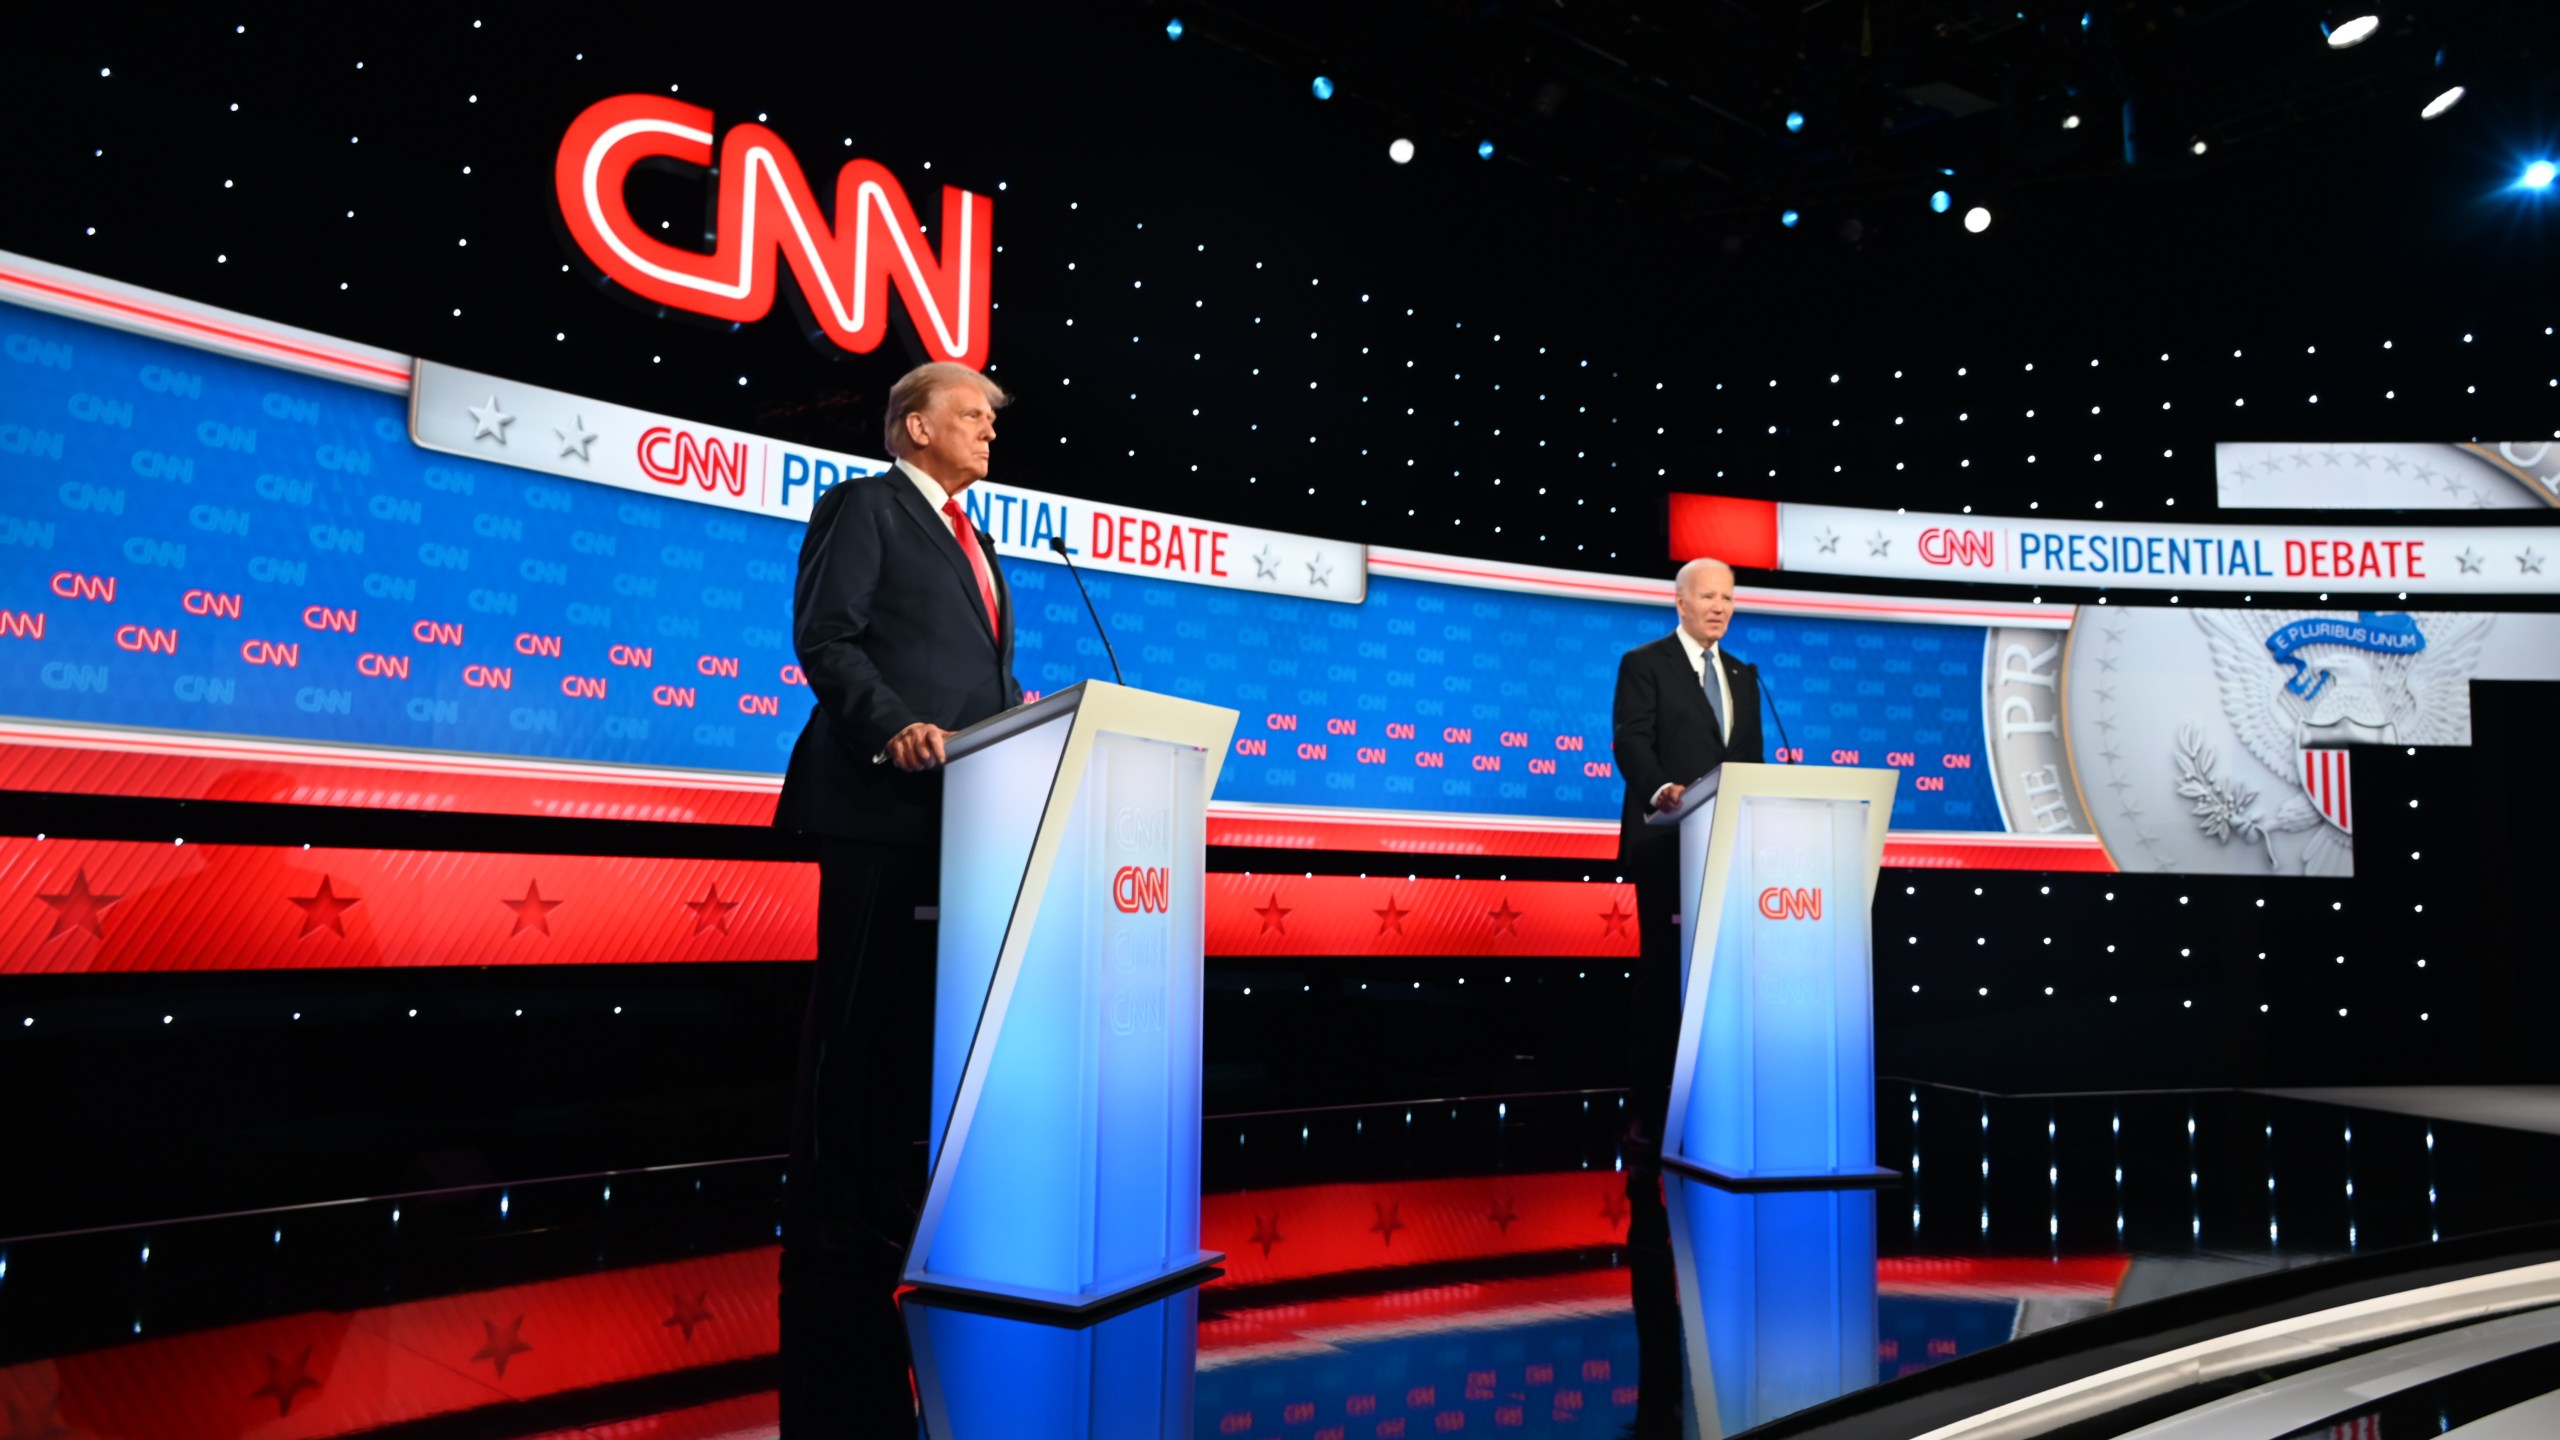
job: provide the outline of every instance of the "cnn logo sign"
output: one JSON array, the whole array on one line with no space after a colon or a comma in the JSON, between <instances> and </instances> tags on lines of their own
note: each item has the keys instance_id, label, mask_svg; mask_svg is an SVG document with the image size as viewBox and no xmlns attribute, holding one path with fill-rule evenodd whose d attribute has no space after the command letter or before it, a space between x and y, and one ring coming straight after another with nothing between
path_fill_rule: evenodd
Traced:
<instances>
[{"instance_id":1,"label":"cnn logo sign","mask_svg":"<svg viewBox=\"0 0 2560 1440\"><path fill-rule=\"evenodd\" d=\"M1927 563L1939 566L1994 567L1997 557L1997 532L1933 527L1922 531L1918 543L1919 554Z\"/></svg>"},{"instance_id":2,"label":"cnn logo sign","mask_svg":"<svg viewBox=\"0 0 2560 1440\"><path fill-rule=\"evenodd\" d=\"M1164 866L1123 866L1115 874L1111 883L1111 896L1115 908L1123 913L1165 913L1169 911L1169 870Z\"/></svg>"},{"instance_id":3,"label":"cnn logo sign","mask_svg":"<svg viewBox=\"0 0 2560 1440\"><path fill-rule=\"evenodd\" d=\"M1773 920L1822 919L1822 892L1820 888L1772 886L1764 889L1758 897L1758 909L1763 916Z\"/></svg>"}]
</instances>

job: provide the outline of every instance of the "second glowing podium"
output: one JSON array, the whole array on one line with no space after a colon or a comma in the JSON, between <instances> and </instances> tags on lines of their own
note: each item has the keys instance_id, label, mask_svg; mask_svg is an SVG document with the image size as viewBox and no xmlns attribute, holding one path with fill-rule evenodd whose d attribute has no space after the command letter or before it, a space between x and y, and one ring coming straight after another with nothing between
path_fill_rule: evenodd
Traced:
<instances>
[{"instance_id":1,"label":"second glowing podium","mask_svg":"<svg viewBox=\"0 0 2560 1440\"><path fill-rule=\"evenodd\" d=\"M1871 910L1897 779L1891 770L1727 763L1690 786L1680 808L1649 823L1680 825L1683 1016L1662 1150L1663 1162L1736 1189L1873 1186L1899 1177L1876 1166Z\"/></svg>"},{"instance_id":2,"label":"second glowing podium","mask_svg":"<svg viewBox=\"0 0 2560 1440\"><path fill-rule=\"evenodd\" d=\"M1206 808L1238 716L1230 710L1092 680L959 731L947 744L928 1190L904 1270L908 1284L1066 1312L1086 1311L1195 1273L1224 1257L1200 1248L1201 1019Z\"/></svg>"}]
</instances>

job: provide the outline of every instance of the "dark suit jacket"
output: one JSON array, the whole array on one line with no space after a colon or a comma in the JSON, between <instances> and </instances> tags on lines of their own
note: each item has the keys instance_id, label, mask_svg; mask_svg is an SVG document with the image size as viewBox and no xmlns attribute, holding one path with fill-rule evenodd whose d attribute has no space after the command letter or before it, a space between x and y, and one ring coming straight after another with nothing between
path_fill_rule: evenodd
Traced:
<instances>
[{"instance_id":1,"label":"dark suit jacket","mask_svg":"<svg viewBox=\"0 0 2560 1440\"><path fill-rule=\"evenodd\" d=\"M1677 633L1629 651L1621 660L1614 699L1614 759L1627 788L1622 810L1620 860L1633 863L1651 850L1661 859L1663 846L1676 847L1677 830L1644 825L1652 795L1665 783L1687 784L1727 760L1756 763L1764 760L1757 673L1728 651L1719 651L1731 692L1734 711L1729 742L1720 736L1714 714Z\"/></svg>"},{"instance_id":2,"label":"dark suit jacket","mask_svg":"<svg viewBox=\"0 0 2560 1440\"><path fill-rule=\"evenodd\" d=\"M902 844L937 843L941 792L940 770L910 774L874 757L900 729L921 720L955 730L1021 703L1022 691L1011 671L1014 624L1009 592L991 543L977 536L997 591L999 624L991 630L970 563L943 517L928 505L903 470L837 484L816 501L802 546L794 602L794 645L816 702L792 754L774 821L778 827L814 834Z\"/></svg>"}]
</instances>

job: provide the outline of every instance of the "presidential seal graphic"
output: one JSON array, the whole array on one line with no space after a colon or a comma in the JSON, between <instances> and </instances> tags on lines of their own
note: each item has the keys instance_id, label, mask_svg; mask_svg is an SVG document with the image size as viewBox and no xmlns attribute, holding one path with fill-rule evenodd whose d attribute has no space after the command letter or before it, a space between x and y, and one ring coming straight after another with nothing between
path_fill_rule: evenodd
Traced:
<instances>
[{"instance_id":1,"label":"presidential seal graphic","mask_svg":"<svg viewBox=\"0 0 2560 1440\"><path fill-rule=\"evenodd\" d=\"M2276 784L2255 783L2235 764L2228 767L2202 724L2180 725L2175 741L2176 793L2188 802L2196 831L2221 845L2246 844L2263 852L2269 870L2285 868L2272 837L2299 834L2305 839L2293 863L2306 876L2350 876L2355 803L2350 748L2361 744L2435 745L2468 743L2470 682L2494 616L2364 612L2356 615L2210 610L2193 617L2209 642L2217 688L2230 733Z\"/></svg>"}]
</instances>

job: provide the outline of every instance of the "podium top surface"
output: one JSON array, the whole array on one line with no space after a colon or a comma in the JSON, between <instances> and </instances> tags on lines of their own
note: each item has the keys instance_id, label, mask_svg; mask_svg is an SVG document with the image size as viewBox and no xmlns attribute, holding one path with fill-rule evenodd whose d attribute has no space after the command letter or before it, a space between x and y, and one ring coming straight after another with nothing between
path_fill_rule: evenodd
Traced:
<instances>
[{"instance_id":1,"label":"podium top surface","mask_svg":"<svg viewBox=\"0 0 2560 1440\"><path fill-rule=\"evenodd\" d=\"M1675 827L1704 802L1721 794L1739 797L1768 796L1813 799L1861 800L1890 806L1898 779L1898 771L1866 767L1778 765L1738 762L1715 767L1685 787L1680 805L1647 816L1646 826Z\"/></svg>"},{"instance_id":2,"label":"podium top surface","mask_svg":"<svg viewBox=\"0 0 2560 1440\"><path fill-rule=\"evenodd\" d=\"M1091 715L1107 728L1222 752L1238 718L1238 712L1186 699L1097 680L1085 680L951 733L945 743L946 758L953 762L1053 720L1070 715Z\"/></svg>"}]
</instances>

